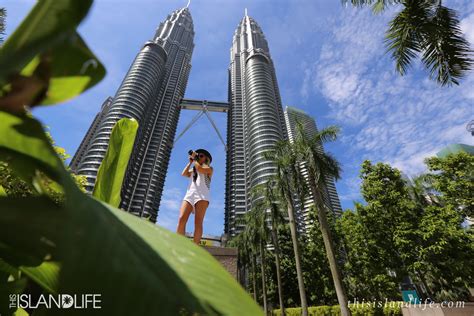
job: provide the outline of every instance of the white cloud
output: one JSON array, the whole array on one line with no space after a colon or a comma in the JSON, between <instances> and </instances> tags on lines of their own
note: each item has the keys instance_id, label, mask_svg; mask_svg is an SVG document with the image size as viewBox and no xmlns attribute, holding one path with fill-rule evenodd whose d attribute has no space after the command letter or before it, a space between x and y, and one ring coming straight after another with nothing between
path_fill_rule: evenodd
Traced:
<instances>
[{"instance_id":1,"label":"white cloud","mask_svg":"<svg viewBox=\"0 0 474 316\"><path fill-rule=\"evenodd\" d=\"M166 186L163 192L160 208L157 220L157 225L161 226L170 230L175 231L178 218L179 214L179 211L184 194L183 190L179 188L175 187L168 188Z\"/></svg>"},{"instance_id":2,"label":"white cloud","mask_svg":"<svg viewBox=\"0 0 474 316\"><path fill-rule=\"evenodd\" d=\"M166 188L163 192L161 203L161 209L170 210L176 210L176 212L178 212L181 205L184 194L181 189L177 188Z\"/></svg>"},{"instance_id":3,"label":"white cloud","mask_svg":"<svg viewBox=\"0 0 474 316\"><path fill-rule=\"evenodd\" d=\"M461 30L462 30L464 34L466 39L470 42L471 45L474 45L474 13L461 20Z\"/></svg>"},{"instance_id":4,"label":"white cloud","mask_svg":"<svg viewBox=\"0 0 474 316\"><path fill-rule=\"evenodd\" d=\"M427 78L427 72L415 61L408 75L401 77L395 70L394 64L384 45L384 33L393 12L375 16L368 10L346 9L336 22L329 23L325 31L329 32L316 60L304 62L309 65L301 91L303 97L320 93L326 100L330 110L328 116L345 127L343 141L348 153L357 157L362 157L375 161L389 162L411 176L424 170L424 158L431 156L448 144L463 142L468 143L472 141L464 126L474 113L472 104L474 75L470 73L459 86L443 88ZM474 13L463 20L463 28L469 37L474 36ZM355 195L354 177L350 177L343 181L349 192L340 199L352 199ZM356 165L349 168L358 168L363 159L358 158L350 161Z\"/></svg>"},{"instance_id":5,"label":"white cloud","mask_svg":"<svg viewBox=\"0 0 474 316\"><path fill-rule=\"evenodd\" d=\"M345 187L344 194L339 194L339 199L342 201L351 202L361 200L360 191L361 179L356 175L352 175L348 177L345 177L344 181L345 185Z\"/></svg>"}]
</instances>

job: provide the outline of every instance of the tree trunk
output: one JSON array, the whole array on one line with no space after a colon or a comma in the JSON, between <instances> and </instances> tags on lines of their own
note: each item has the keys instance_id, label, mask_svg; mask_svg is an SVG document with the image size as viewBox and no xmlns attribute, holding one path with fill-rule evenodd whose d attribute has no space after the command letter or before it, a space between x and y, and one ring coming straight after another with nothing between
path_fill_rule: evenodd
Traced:
<instances>
[{"instance_id":1,"label":"tree trunk","mask_svg":"<svg viewBox=\"0 0 474 316\"><path fill-rule=\"evenodd\" d=\"M272 237L275 249L275 262L277 278L277 283L279 299L281 314L281 316L285 316L286 315L284 306L283 297L283 291L281 278L280 265L280 251L278 238L277 229L275 222L275 221L272 217Z\"/></svg>"},{"instance_id":2,"label":"tree trunk","mask_svg":"<svg viewBox=\"0 0 474 316\"><path fill-rule=\"evenodd\" d=\"M421 282L425 288L426 289L426 293L430 299L434 300L434 297L433 292L426 281L422 273L416 272L416 274Z\"/></svg>"},{"instance_id":3,"label":"tree trunk","mask_svg":"<svg viewBox=\"0 0 474 316\"><path fill-rule=\"evenodd\" d=\"M337 263L332 236L327 219L326 211L324 206L321 194L316 185L314 177L310 173L310 185L313 196L315 206L318 208L318 218L323 239L326 253L337 296L341 311L341 316L350 316L351 314L350 309L349 311L347 296L342 281L341 273Z\"/></svg>"},{"instance_id":4,"label":"tree trunk","mask_svg":"<svg viewBox=\"0 0 474 316\"><path fill-rule=\"evenodd\" d=\"M256 258L254 254L252 254L252 279L253 291L254 301L258 303L257 298L257 291L256 274Z\"/></svg>"},{"instance_id":5,"label":"tree trunk","mask_svg":"<svg viewBox=\"0 0 474 316\"><path fill-rule=\"evenodd\" d=\"M307 303L302 271L301 266L301 256L297 236L296 226L294 218L294 214L293 201L291 197L287 195L286 200L287 198L288 212L289 222L292 240L295 258L295 263L299 290L301 303L302 313L303 316L307 316L308 314Z\"/></svg>"},{"instance_id":6,"label":"tree trunk","mask_svg":"<svg viewBox=\"0 0 474 316\"><path fill-rule=\"evenodd\" d=\"M260 245L261 265L261 274L262 288L263 306L265 315L269 314L268 313L267 300L266 285L265 266L265 250L263 245L263 241L260 241Z\"/></svg>"},{"instance_id":7,"label":"tree trunk","mask_svg":"<svg viewBox=\"0 0 474 316\"><path fill-rule=\"evenodd\" d=\"M245 285L242 282L242 273L241 275L242 263L241 254L242 253L238 252L237 261L237 279L239 283L243 286Z\"/></svg>"}]
</instances>

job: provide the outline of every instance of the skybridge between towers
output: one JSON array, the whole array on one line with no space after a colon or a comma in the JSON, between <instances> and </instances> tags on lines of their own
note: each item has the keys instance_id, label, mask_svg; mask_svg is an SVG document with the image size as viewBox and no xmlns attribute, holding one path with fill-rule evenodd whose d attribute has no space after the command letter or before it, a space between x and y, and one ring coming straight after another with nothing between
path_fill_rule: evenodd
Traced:
<instances>
[{"instance_id":1,"label":"skybridge between towers","mask_svg":"<svg viewBox=\"0 0 474 316\"><path fill-rule=\"evenodd\" d=\"M229 107L229 103L227 102L214 101L204 100L186 99L182 99L182 100L180 104L181 109L196 110L201 111L204 109L211 112L227 112Z\"/></svg>"},{"instance_id":2,"label":"skybridge between towers","mask_svg":"<svg viewBox=\"0 0 474 316\"><path fill-rule=\"evenodd\" d=\"M193 118L186 126L183 130L175 139L173 147L176 143L185 133L202 115L206 115L211 124L215 130L220 140L224 146L227 152L227 146L221 134L216 125L209 112L216 112L227 113L229 108L229 103L225 102L204 100L188 99L182 98L180 105L181 109L194 110L199 111Z\"/></svg>"}]
</instances>

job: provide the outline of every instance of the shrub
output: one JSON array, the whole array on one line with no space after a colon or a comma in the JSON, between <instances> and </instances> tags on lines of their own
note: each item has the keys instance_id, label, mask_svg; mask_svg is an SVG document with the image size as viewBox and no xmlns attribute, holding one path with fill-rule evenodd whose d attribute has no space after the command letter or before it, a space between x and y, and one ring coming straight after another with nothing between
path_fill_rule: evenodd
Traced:
<instances>
[{"instance_id":1,"label":"shrub","mask_svg":"<svg viewBox=\"0 0 474 316\"><path fill-rule=\"evenodd\" d=\"M374 306L369 304L359 305L355 305L351 304L350 307L353 316L364 316L371 315L376 316L380 315L387 316L401 316L402 314L399 302L388 302L388 304L381 307ZM340 308L338 304L333 306L316 306L308 307L308 315L313 316L340 316ZM300 306L295 308L286 308L286 315L290 316L301 315L301 310ZM272 311L272 315L277 316L281 316L281 309L276 309Z\"/></svg>"}]
</instances>

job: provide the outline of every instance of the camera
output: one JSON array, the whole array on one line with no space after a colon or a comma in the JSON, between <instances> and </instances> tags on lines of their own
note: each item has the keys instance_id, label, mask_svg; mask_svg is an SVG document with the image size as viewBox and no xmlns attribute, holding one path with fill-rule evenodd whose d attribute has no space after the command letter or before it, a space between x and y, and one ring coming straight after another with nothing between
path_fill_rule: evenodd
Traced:
<instances>
[{"instance_id":1,"label":"camera","mask_svg":"<svg viewBox=\"0 0 474 316\"><path fill-rule=\"evenodd\" d=\"M190 156L194 153L196 152L193 150L189 150L188 153ZM198 159L198 155L195 155L194 158L194 160L197 160Z\"/></svg>"}]
</instances>

